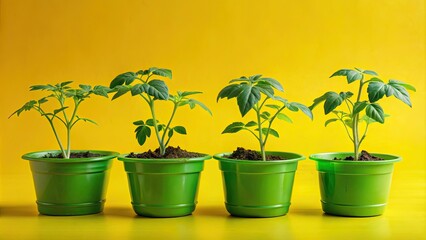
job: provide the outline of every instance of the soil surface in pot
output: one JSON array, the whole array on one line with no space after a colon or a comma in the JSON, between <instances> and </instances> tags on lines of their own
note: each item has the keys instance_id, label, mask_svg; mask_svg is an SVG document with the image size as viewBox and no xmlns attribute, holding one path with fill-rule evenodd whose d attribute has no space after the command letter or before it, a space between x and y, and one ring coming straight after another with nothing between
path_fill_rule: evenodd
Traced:
<instances>
[{"instance_id":1,"label":"soil surface in pot","mask_svg":"<svg viewBox=\"0 0 426 240\"><path fill-rule=\"evenodd\" d=\"M249 160L258 161L262 160L262 156L261 153L258 152L253 150L245 149L241 147L237 147L237 149L231 154L227 156L224 156L227 158L241 160ZM280 160L285 160L285 158L279 156L267 155L266 154L266 159L267 161Z\"/></svg>"},{"instance_id":2,"label":"soil surface in pot","mask_svg":"<svg viewBox=\"0 0 426 240\"><path fill-rule=\"evenodd\" d=\"M126 157L130 158L155 159L165 159L184 158L188 158L201 157L205 155L203 154L193 152L189 152L183 149L182 149L178 146L177 148L170 146L168 147L167 147L164 155L160 155L160 149L158 148L154 151L148 150L147 152L139 153L134 153L132 152L128 155Z\"/></svg>"},{"instance_id":3,"label":"soil surface in pot","mask_svg":"<svg viewBox=\"0 0 426 240\"><path fill-rule=\"evenodd\" d=\"M358 161L376 161L385 160L379 157L374 156L368 153L367 151L363 150L362 150L358 158ZM354 160L354 157L352 156L347 156L347 157L342 160ZM343 159L334 158L334 160L341 160Z\"/></svg>"},{"instance_id":4,"label":"soil surface in pot","mask_svg":"<svg viewBox=\"0 0 426 240\"><path fill-rule=\"evenodd\" d=\"M102 156L101 154L91 153L88 151L86 152L73 152L70 154L70 158L84 158L97 157ZM42 158L64 158L62 153L56 154L48 153Z\"/></svg>"}]
</instances>

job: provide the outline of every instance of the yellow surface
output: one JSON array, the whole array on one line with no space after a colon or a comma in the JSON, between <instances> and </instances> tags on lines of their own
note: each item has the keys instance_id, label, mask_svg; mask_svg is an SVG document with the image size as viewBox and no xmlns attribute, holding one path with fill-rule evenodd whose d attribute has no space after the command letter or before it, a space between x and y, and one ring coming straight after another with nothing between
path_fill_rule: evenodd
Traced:
<instances>
[{"instance_id":1,"label":"yellow surface","mask_svg":"<svg viewBox=\"0 0 426 240\"><path fill-rule=\"evenodd\" d=\"M426 212L425 163L426 154L425 103L426 64L425 3L420 0L341 1L337 0L311 1L179 1L175 0L137 1L78 0L74 1L24 1L2 0L0 4L0 78L2 84L0 118L0 239L66 239L76 237L83 239L129 239L138 237L180 239L267 239L358 239L425 239ZM181 110L174 123L187 126L188 136L176 136L171 143L189 150L213 154L231 150L238 146L257 149L257 145L249 134L220 135L223 128L233 121L241 121L235 101L214 102L218 91L232 78L260 73L280 80L286 91L283 97L309 105L313 99L328 90L346 90L345 79L327 79L336 69L356 67L375 70L384 78L399 79L415 85L418 91L412 94L413 109L393 99L385 99L381 105L391 116L384 125L372 126L363 147L370 151L401 155L405 160L396 165L389 205L383 216L372 218L342 218L323 215L320 208L318 186L314 163L310 161L301 162L296 178L291 209L287 216L270 219L245 219L229 217L224 208L220 173L214 160L206 164L199 192L199 205L193 216L171 219L136 218L131 209L126 177L121 163L115 162L111 176L105 212L99 215L76 217L49 217L37 215L31 175L28 164L19 157L26 152L58 148L47 124L36 112L24 113L21 118L6 119L10 114L28 100L41 97L40 93L28 92L28 87L35 84L53 83L70 80L80 83L107 85L119 73L147 68L153 66L171 68L175 77L168 83L171 90L197 90L205 92L198 97L213 110L213 117L200 110ZM82 106L80 115L96 120L100 126L81 124L73 134L75 149L104 149L122 152L143 151L156 146L153 138L145 147L139 147L134 137L132 121L148 118L146 106L138 99L124 98L111 102L107 99L93 98ZM267 149L296 152L307 155L318 152L352 150L342 128L337 124L324 128L323 122L327 119L318 108L313 123L299 113L289 113L295 124L280 123L275 127L281 134L281 139L271 139ZM158 114L163 118L169 114L165 111Z\"/></svg>"}]
</instances>

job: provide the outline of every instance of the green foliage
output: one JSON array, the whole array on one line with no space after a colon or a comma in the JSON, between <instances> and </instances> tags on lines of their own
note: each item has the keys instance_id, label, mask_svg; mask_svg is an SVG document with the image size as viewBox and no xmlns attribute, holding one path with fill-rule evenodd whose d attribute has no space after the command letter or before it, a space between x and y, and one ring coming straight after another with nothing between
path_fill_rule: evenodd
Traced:
<instances>
[{"instance_id":1,"label":"green foliage","mask_svg":"<svg viewBox=\"0 0 426 240\"><path fill-rule=\"evenodd\" d=\"M230 81L228 86L224 87L219 93L217 97L217 101L220 99L225 98L229 99L236 98L240 113L243 117L251 110L255 112L257 117L256 121L250 121L246 123L240 122L234 122L227 126L222 133L235 133L244 130L249 132L258 140L263 158L264 162L266 159L265 152L265 148L269 135L279 138L279 133L271 127L275 119L283 120L292 124L292 120L286 115L282 111L286 108L294 112L301 110L306 115L312 119L313 117L311 110L304 105L296 102L291 102L281 97L275 95L276 90L283 92L284 90L281 84L276 80L272 78L263 78L262 75L254 75L249 77L244 76ZM275 101L275 104L266 104L271 101Z\"/></svg>"},{"instance_id":2,"label":"green foliage","mask_svg":"<svg viewBox=\"0 0 426 240\"><path fill-rule=\"evenodd\" d=\"M136 138L139 144L142 146L151 135L152 131L154 132L158 142L161 154L164 155L170 140L174 134L174 133L186 135L187 133L186 128L182 126L171 126L172 121L178 108L188 105L192 109L198 106L205 110L211 115L212 114L209 108L201 102L195 99L188 97L192 95L201 94L201 92L192 91L192 92L187 91L183 92L178 91L175 95L170 94L167 86L165 82L157 77L162 77L172 79L172 70L153 67L146 70L140 70L136 72L128 72L120 74L111 81L110 86L115 94L112 98L112 100L119 98L129 92L133 96L140 96L148 104L151 114L151 118L145 121L141 120L135 121L133 124L137 126L135 130ZM155 102L165 100L173 103L173 110L167 124L161 123L157 120L155 110Z\"/></svg>"},{"instance_id":3,"label":"green foliage","mask_svg":"<svg viewBox=\"0 0 426 240\"><path fill-rule=\"evenodd\" d=\"M73 81L67 81L53 85L49 84L45 85L35 85L30 87L30 91L46 91L50 93L48 95L38 100L31 100L23 105L22 107L10 115L9 118L15 115L20 116L21 112L34 110L40 113L42 117L45 117L48 121L52 129L58 144L65 158L69 158L71 150L71 129L80 121L88 122L96 124L96 122L90 119L79 117L77 114L80 104L92 94L101 96L108 97L108 92L112 89L102 86L96 86L92 88L90 85L79 84L79 88L72 88L69 86ZM56 129L55 120L64 125L67 133L67 145L64 147ZM58 108L50 112L45 109L45 104L51 99L55 99L59 104ZM72 99L74 104L73 107L66 105L67 99ZM70 109L70 113L66 111Z\"/></svg>"},{"instance_id":4,"label":"green foliage","mask_svg":"<svg viewBox=\"0 0 426 240\"><path fill-rule=\"evenodd\" d=\"M310 109L314 108L320 103L324 102L324 112L326 115L332 112L337 117L329 119L325 122L325 126L333 122L340 121L343 125L349 137L354 145L354 158L358 160L358 154L360 145L366 136L369 124L376 122L384 123L387 116L382 108L377 102L385 96L389 97L393 96L409 106L412 107L408 90L415 91L414 87L406 83L396 80L389 80L387 84L378 78L378 74L374 71L355 68L356 70L346 69L339 70L332 74L331 77L340 76L346 77L348 84L358 80L360 81L357 99L352 101L353 92L344 92L338 93L330 91L315 99ZM365 84L368 84L367 90L368 100L361 100L362 91ZM365 122L366 126L363 134L361 138L359 136L359 122ZM346 105L348 112L334 110L344 103ZM369 80L365 80L367 75L373 76Z\"/></svg>"}]
</instances>

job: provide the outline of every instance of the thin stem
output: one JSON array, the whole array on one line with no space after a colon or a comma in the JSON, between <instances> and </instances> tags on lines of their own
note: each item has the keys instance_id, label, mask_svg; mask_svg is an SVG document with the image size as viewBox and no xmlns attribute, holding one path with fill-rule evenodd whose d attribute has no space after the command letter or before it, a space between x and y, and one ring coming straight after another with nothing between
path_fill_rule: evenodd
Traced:
<instances>
[{"instance_id":1,"label":"thin stem","mask_svg":"<svg viewBox=\"0 0 426 240\"><path fill-rule=\"evenodd\" d=\"M252 134L253 134L255 138L259 141L259 137L251 130L247 128L245 128L242 130L247 130L248 131Z\"/></svg>"},{"instance_id":2,"label":"thin stem","mask_svg":"<svg viewBox=\"0 0 426 240\"><path fill-rule=\"evenodd\" d=\"M174 107L170 118L163 133L162 140L160 141L164 142L166 134L169 129L171 123L173 119L175 114L178 107L178 103L174 102ZM169 138L164 147L167 147L168 143L170 139L171 138Z\"/></svg>"},{"instance_id":3,"label":"thin stem","mask_svg":"<svg viewBox=\"0 0 426 240\"><path fill-rule=\"evenodd\" d=\"M353 129L352 127L353 133L354 152L354 160L357 161L358 159L359 153L359 149L360 143L358 133L359 115L359 113L358 113L353 116ZM359 90L358 91L357 102L359 102L361 97L362 90L364 82L363 81L363 76L360 80Z\"/></svg>"},{"instance_id":4,"label":"thin stem","mask_svg":"<svg viewBox=\"0 0 426 240\"><path fill-rule=\"evenodd\" d=\"M278 110L270 120L269 122L268 129L268 134L265 138L264 143L265 146L267 141L268 140L269 134L269 130L271 127L273 122L279 113L283 110L284 110L285 106L285 104L283 107Z\"/></svg>"},{"instance_id":5,"label":"thin stem","mask_svg":"<svg viewBox=\"0 0 426 240\"><path fill-rule=\"evenodd\" d=\"M53 131L58 144L62 153L65 159L66 157L67 159L66 154L66 153L64 149L61 141L54 126L52 119L51 119L46 116L47 120L48 120L51 127Z\"/></svg>"},{"instance_id":6,"label":"thin stem","mask_svg":"<svg viewBox=\"0 0 426 240\"><path fill-rule=\"evenodd\" d=\"M266 161L266 155L264 145L263 138L262 127L260 115L260 109L257 103L256 106L256 112L259 132L259 136L258 141L259 139L260 148L262 156L262 160L265 161Z\"/></svg>"},{"instance_id":7,"label":"thin stem","mask_svg":"<svg viewBox=\"0 0 426 240\"><path fill-rule=\"evenodd\" d=\"M367 131L369 126L369 123L367 123L365 130L359 144L361 144L365 138L366 136Z\"/></svg>"},{"instance_id":8,"label":"thin stem","mask_svg":"<svg viewBox=\"0 0 426 240\"><path fill-rule=\"evenodd\" d=\"M157 122L155 112L154 101L150 98L152 97L148 96L149 102L149 104L153 121L155 133L158 141L160 150L160 154L163 155L165 154L165 147L164 143L163 143L158 130ZM163 130L166 131L166 130L167 129Z\"/></svg>"},{"instance_id":9,"label":"thin stem","mask_svg":"<svg viewBox=\"0 0 426 240\"><path fill-rule=\"evenodd\" d=\"M350 114L352 114L352 111L348 103L347 99L345 99L345 102L348 108Z\"/></svg>"}]
</instances>

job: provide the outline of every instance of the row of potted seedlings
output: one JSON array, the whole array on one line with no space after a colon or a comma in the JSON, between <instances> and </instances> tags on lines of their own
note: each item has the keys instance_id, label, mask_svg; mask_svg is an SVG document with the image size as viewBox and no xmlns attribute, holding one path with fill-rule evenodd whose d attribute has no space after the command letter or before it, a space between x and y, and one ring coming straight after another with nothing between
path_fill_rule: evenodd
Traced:
<instances>
[{"instance_id":1,"label":"row of potted seedlings","mask_svg":"<svg viewBox=\"0 0 426 240\"><path fill-rule=\"evenodd\" d=\"M74 88L70 86L72 82L31 86L30 90L42 90L48 92L47 96L37 100L31 100L11 115L20 115L23 111L36 110L47 120L52 129L60 149L56 151L42 151L25 154L23 158L29 161L33 176L39 213L47 215L82 215L102 212L105 201L109 172L114 158L124 162L134 211L139 215L153 217L174 217L188 215L195 211L200 174L203 169L204 161L210 159L210 155L191 152L169 146L170 139L176 134L187 134L185 127L173 125L174 116L181 107L199 107L212 114L208 107L192 97L201 93L187 91L171 94L163 79L173 79L171 70L160 68L150 68L134 72L126 72L113 79L109 87L84 85ZM382 81L374 71L354 68L338 70L330 77L345 76L348 84L359 82L357 96L350 91L337 93L330 91L315 99L311 107L279 97L277 93L283 92L283 87L277 80L256 75L234 79L218 93L217 100L235 98L242 117L252 111L255 118L247 122L233 122L224 129L222 133L235 133L246 130L258 141L260 150L256 151L238 148L234 151L214 155L222 172L226 209L231 215L245 217L272 217L284 215L289 211L294 178L298 163L304 156L296 153L266 151L266 143L270 137L279 137L279 133L272 128L275 120L292 121L284 110L303 113L313 120L312 109L323 103L325 114L335 114L324 125L340 121L354 146L354 152L342 152L314 154L309 157L317 162L322 208L325 213L344 216L376 216L382 214L386 206L394 163L400 161L400 157L386 154L359 152L360 146L365 138L369 125L376 122L384 123L386 114L377 102L384 97L394 96L411 107L408 90L416 91L413 86L396 80ZM150 118L134 121L136 139L141 146L152 136L158 143L157 150L140 153L120 154L116 152L71 150L71 131L78 122L96 122L78 115L78 109L81 103L93 95L107 97L113 93L113 100L125 95L136 96L148 105ZM158 101L167 101L174 106L167 122L157 118L155 106ZM58 124L66 128L65 143L56 132ZM59 104L54 111L47 111L46 103L52 100ZM366 87L367 97L360 97Z\"/></svg>"}]
</instances>

